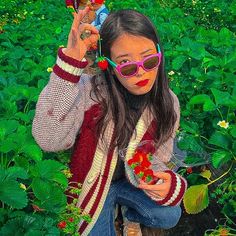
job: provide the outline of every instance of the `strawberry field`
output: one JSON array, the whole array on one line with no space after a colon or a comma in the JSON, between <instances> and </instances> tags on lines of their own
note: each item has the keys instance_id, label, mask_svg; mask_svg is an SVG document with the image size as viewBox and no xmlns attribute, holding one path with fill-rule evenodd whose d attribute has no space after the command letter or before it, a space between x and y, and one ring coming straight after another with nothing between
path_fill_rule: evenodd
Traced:
<instances>
[{"instance_id":1,"label":"strawberry field","mask_svg":"<svg viewBox=\"0 0 236 236\"><path fill-rule=\"evenodd\" d=\"M182 226L188 228L190 223L200 215L204 220L204 214L211 212L213 221L205 222L198 234L193 230L191 235L227 235L236 235L236 229L235 219L236 215L236 80L236 0L225 1L217 0L162 0L117 1L107 0L106 4L110 11L125 8L133 8L149 16L157 27L165 52L166 66L171 88L179 98L181 107L181 121L176 140L179 149L186 153L185 162L187 166L179 168L178 172L188 180L189 188L185 195L183 203L184 218L181 222L187 224ZM73 18L71 12L66 8L63 0L54 1L50 0L1 0L0 7L0 108L1 115L0 135L0 236L25 235L29 236L44 235L76 235L76 225L82 218L89 221L89 216L85 214L79 209L75 207L76 199L68 205L65 192L79 193L79 188L68 189L68 179L71 175L68 166L71 150L57 153L51 153L43 152L33 139L31 132L36 103L39 94L47 83L55 61L58 47L67 43L67 38ZM178 234L178 225L171 235L190 235L182 231Z\"/></svg>"}]
</instances>

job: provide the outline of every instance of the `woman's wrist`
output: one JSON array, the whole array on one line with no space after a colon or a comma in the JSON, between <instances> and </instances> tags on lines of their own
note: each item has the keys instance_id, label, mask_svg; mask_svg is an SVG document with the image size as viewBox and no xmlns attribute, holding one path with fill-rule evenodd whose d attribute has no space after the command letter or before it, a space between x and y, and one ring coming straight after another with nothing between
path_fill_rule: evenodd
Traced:
<instances>
[{"instance_id":1,"label":"woman's wrist","mask_svg":"<svg viewBox=\"0 0 236 236\"><path fill-rule=\"evenodd\" d=\"M165 172L170 174L171 176L171 187L166 197L160 200L157 200L157 203L161 205L168 206L173 206L178 205L181 201L183 197L187 187L187 184L185 180L184 182L184 179L172 171L170 170L166 170Z\"/></svg>"},{"instance_id":2,"label":"woman's wrist","mask_svg":"<svg viewBox=\"0 0 236 236\"><path fill-rule=\"evenodd\" d=\"M83 61L81 60L85 57L85 53L79 54L81 53L76 52L74 49L62 48L62 50L63 54L64 54L69 57L79 61Z\"/></svg>"},{"instance_id":3,"label":"woman's wrist","mask_svg":"<svg viewBox=\"0 0 236 236\"><path fill-rule=\"evenodd\" d=\"M58 55L56 63L53 68L53 72L59 77L63 79L67 80L71 82L76 83L78 82L83 72L83 69L88 65L88 61L84 58L80 60L73 58L69 55L66 55L64 52L63 48L59 48L58 53Z\"/></svg>"}]
</instances>

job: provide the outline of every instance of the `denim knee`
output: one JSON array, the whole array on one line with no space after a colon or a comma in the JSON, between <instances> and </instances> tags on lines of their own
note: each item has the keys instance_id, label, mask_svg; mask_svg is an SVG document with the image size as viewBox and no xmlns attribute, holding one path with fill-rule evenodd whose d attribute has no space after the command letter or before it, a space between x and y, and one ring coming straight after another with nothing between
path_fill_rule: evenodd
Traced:
<instances>
[{"instance_id":1,"label":"denim knee","mask_svg":"<svg viewBox=\"0 0 236 236\"><path fill-rule=\"evenodd\" d=\"M173 207L164 207L163 206L162 211L158 210L158 215L155 214L155 210L153 210L152 218L151 220L151 224L153 228L157 228L168 229L172 228L177 225L178 222L181 216L181 207L179 206L175 206Z\"/></svg>"}]
</instances>

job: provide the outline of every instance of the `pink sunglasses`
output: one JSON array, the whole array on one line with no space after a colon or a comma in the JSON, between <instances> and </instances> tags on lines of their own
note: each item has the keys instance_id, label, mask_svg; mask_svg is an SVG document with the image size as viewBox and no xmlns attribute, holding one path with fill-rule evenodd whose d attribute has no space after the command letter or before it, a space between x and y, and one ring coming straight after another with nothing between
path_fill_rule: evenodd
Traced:
<instances>
[{"instance_id":1,"label":"pink sunglasses","mask_svg":"<svg viewBox=\"0 0 236 236\"><path fill-rule=\"evenodd\" d=\"M152 70L156 68L160 65L161 61L161 52L159 44L157 44L158 53L154 54L151 55L145 58L141 61L137 62L129 62L118 65L113 61L110 59L106 57L105 58L112 67L114 67L121 76L127 78L134 76L137 74L140 66L147 72Z\"/></svg>"}]
</instances>

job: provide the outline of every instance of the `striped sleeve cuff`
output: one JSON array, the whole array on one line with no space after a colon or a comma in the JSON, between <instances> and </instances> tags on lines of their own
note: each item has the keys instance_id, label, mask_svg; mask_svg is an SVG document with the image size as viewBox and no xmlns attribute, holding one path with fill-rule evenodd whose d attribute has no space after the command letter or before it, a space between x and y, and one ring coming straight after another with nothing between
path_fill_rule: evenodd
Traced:
<instances>
[{"instance_id":1,"label":"striped sleeve cuff","mask_svg":"<svg viewBox=\"0 0 236 236\"><path fill-rule=\"evenodd\" d=\"M187 188L187 182L181 177L170 170L167 170L163 172L165 172L170 174L171 176L171 187L169 192L165 198L160 200L156 200L156 201L159 205L168 206L174 206L180 204L181 201Z\"/></svg>"},{"instance_id":2,"label":"striped sleeve cuff","mask_svg":"<svg viewBox=\"0 0 236 236\"><path fill-rule=\"evenodd\" d=\"M58 55L56 63L53 68L53 72L59 77L63 79L71 82L76 83L79 81L80 77L82 74L84 69L88 64L87 60L84 57L81 62L77 60L64 54L62 50L64 48L59 48L58 53Z\"/></svg>"}]
</instances>

